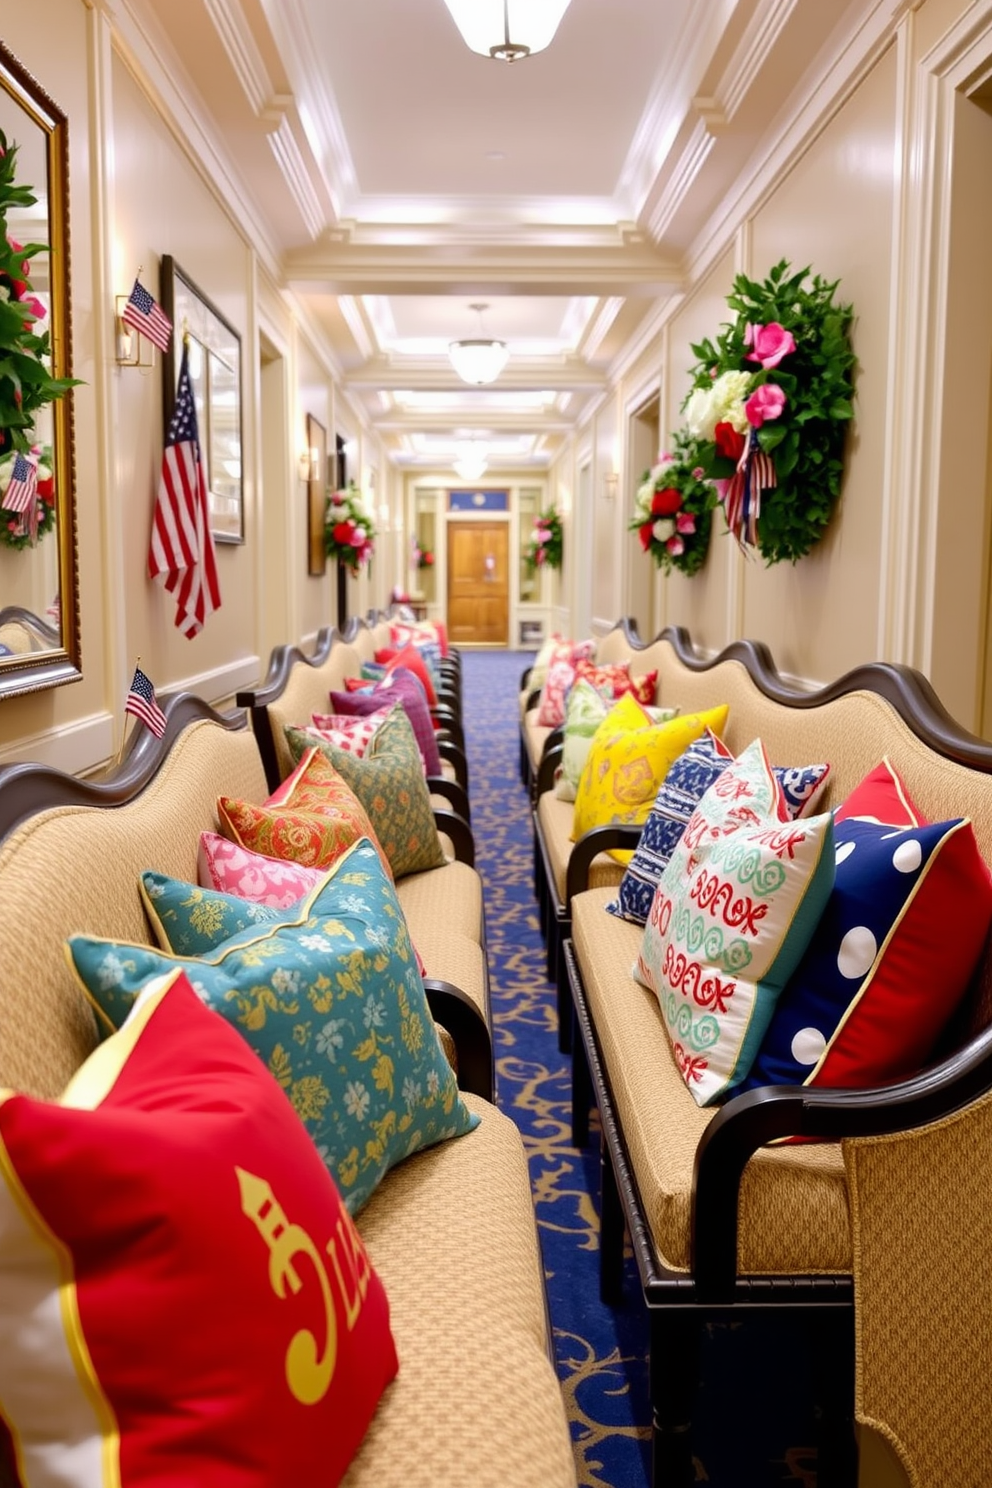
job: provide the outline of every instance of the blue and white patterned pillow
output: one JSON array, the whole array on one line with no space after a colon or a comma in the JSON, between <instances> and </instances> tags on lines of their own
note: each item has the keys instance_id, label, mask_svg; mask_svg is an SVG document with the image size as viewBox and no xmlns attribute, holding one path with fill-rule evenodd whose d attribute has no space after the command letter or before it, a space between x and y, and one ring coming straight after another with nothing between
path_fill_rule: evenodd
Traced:
<instances>
[{"instance_id":1,"label":"blue and white patterned pillow","mask_svg":"<svg viewBox=\"0 0 992 1488\"><path fill-rule=\"evenodd\" d=\"M646 923L657 883L701 798L733 759L732 753L709 729L673 763L661 785L615 899L605 906L609 912L639 925ZM827 763L797 767L774 766L773 771L782 788L788 810L793 818L809 813L825 787L830 768Z\"/></svg>"}]
</instances>

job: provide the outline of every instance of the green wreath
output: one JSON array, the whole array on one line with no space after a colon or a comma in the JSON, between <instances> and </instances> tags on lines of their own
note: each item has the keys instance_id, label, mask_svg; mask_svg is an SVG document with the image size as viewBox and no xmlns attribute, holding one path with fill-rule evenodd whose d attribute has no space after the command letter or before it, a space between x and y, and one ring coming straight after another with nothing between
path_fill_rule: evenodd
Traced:
<instances>
[{"instance_id":1,"label":"green wreath","mask_svg":"<svg viewBox=\"0 0 992 1488\"><path fill-rule=\"evenodd\" d=\"M737 318L723 326L715 344L707 339L691 348L699 362L692 370L693 386L682 407L689 436L696 441L700 466L715 483L731 531L743 546L757 548L769 566L784 559L796 562L822 537L841 489L846 428L853 415L853 377L856 361L849 340L852 306L833 302L837 285L815 276L807 283L809 268L792 275L787 261L781 260L760 283L738 274L726 302Z\"/></svg>"},{"instance_id":2,"label":"green wreath","mask_svg":"<svg viewBox=\"0 0 992 1488\"><path fill-rule=\"evenodd\" d=\"M716 494L700 461L696 445L683 429L673 438L673 452L663 454L655 467L645 472L635 498L634 516L627 529L638 532L642 547L665 572L676 570L688 575L695 574L703 564L708 550Z\"/></svg>"},{"instance_id":3,"label":"green wreath","mask_svg":"<svg viewBox=\"0 0 992 1488\"><path fill-rule=\"evenodd\" d=\"M375 528L360 491L352 482L347 488L328 493L326 500L324 539L325 550L328 556L343 562L356 577L364 563L370 563L374 552Z\"/></svg>"},{"instance_id":4,"label":"green wreath","mask_svg":"<svg viewBox=\"0 0 992 1488\"><path fill-rule=\"evenodd\" d=\"M529 568L534 572L540 567L560 569L563 559L563 526L561 517L556 508L550 507L535 517L530 538L524 552L524 559Z\"/></svg>"}]
</instances>

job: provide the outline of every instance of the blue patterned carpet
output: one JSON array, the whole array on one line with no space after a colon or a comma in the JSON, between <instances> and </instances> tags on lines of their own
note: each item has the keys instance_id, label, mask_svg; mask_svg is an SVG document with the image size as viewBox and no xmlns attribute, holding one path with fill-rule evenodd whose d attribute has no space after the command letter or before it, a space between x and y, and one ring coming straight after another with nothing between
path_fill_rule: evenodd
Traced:
<instances>
[{"instance_id":1,"label":"blue patterned carpet","mask_svg":"<svg viewBox=\"0 0 992 1488\"><path fill-rule=\"evenodd\" d=\"M493 1000L499 1105L519 1124L529 1156L559 1373L572 1426L578 1482L584 1488L648 1488L650 1451L646 1321L633 1260L629 1257L623 1308L609 1309L599 1301L599 1161L595 1129L587 1151L570 1146L570 1057L558 1052L555 991L548 981L533 889L532 841L526 795L518 773L517 684L532 655L506 652L470 652L463 654L463 707L478 867L484 882ZM713 1330L703 1351L697 1480L723 1488L764 1488L784 1484L816 1488L815 1456L802 1339L784 1334L755 1358L755 1342L739 1324Z\"/></svg>"}]
</instances>

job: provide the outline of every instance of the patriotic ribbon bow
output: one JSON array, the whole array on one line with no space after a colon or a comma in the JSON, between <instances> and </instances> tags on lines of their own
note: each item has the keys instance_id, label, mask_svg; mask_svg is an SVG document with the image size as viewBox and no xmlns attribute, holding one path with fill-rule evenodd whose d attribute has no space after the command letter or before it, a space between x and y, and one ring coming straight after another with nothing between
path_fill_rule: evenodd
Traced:
<instances>
[{"instance_id":1,"label":"patriotic ribbon bow","mask_svg":"<svg viewBox=\"0 0 992 1488\"><path fill-rule=\"evenodd\" d=\"M777 478L773 460L758 444L757 431L752 428L739 458L735 473L727 483L722 497L728 526L741 547L757 545L757 525L760 517L761 491L776 488Z\"/></svg>"}]
</instances>

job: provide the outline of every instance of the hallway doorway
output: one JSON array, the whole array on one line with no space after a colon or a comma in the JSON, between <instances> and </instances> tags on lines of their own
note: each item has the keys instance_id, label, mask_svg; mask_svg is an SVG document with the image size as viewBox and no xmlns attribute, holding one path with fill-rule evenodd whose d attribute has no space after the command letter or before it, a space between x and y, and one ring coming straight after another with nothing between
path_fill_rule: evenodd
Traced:
<instances>
[{"instance_id":1,"label":"hallway doorway","mask_svg":"<svg viewBox=\"0 0 992 1488\"><path fill-rule=\"evenodd\" d=\"M447 572L447 623L449 639L455 644L472 644L507 645L509 638L509 605L508 522L449 521L447 532L448 553Z\"/></svg>"}]
</instances>

